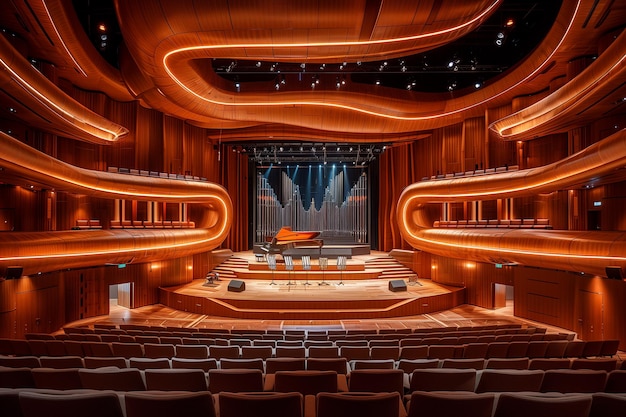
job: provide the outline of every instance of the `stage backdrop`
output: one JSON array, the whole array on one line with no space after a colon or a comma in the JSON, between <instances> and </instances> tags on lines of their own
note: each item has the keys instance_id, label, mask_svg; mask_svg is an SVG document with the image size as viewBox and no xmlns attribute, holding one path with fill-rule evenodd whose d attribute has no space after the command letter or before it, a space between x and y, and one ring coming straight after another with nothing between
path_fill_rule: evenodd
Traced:
<instances>
[{"instance_id":1,"label":"stage backdrop","mask_svg":"<svg viewBox=\"0 0 626 417\"><path fill-rule=\"evenodd\" d=\"M281 227L290 226L295 230L321 231L325 243L369 243L368 231L370 222L369 195L367 168L327 164L329 165L259 166L256 174L255 241L259 243L274 235Z\"/></svg>"}]
</instances>

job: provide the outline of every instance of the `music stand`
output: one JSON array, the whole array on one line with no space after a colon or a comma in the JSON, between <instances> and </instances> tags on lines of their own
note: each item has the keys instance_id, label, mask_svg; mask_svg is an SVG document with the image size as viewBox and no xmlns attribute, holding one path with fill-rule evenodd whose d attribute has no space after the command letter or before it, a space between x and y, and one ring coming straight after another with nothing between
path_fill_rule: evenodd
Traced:
<instances>
[{"instance_id":1,"label":"music stand","mask_svg":"<svg viewBox=\"0 0 626 417\"><path fill-rule=\"evenodd\" d=\"M293 271L294 267L293 260L291 255L284 255L283 258L285 262L285 268L288 272L288 281L287 285L296 285L296 281L292 282L291 279L291 271Z\"/></svg>"},{"instance_id":2,"label":"music stand","mask_svg":"<svg viewBox=\"0 0 626 417\"><path fill-rule=\"evenodd\" d=\"M302 285L311 285L308 281L308 272L311 268L311 266L310 255L304 255L301 257L302 263L302 267L305 272L306 270L306 280L304 284Z\"/></svg>"},{"instance_id":3,"label":"music stand","mask_svg":"<svg viewBox=\"0 0 626 417\"><path fill-rule=\"evenodd\" d=\"M278 284L274 282L274 272L276 269L276 255L274 254L267 254L267 256L266 257L269 269L272 271L272 280L270 284L271 285L276 285Z\"/></svg>"},{"instance_id":4,"label":"music stand","mask_svg":"<svg viewBox=\"0 0 626 417\"><path fill-rule=\"evenodd\" d=\"M340 282L336 285L344 285L343 280L343 272L346 268L347 264L347 260L346 256L338 256L337 259L337 269L340 270Z\"/></svg>"},{"instance_id":5,"label":"music stand","mask_svg":"<svg viewBox=\"0 0 626 417\"><path fill-rule=\"evenodd\" d=\"M325 282L325 270L327 269L328 265L328 258L322 257L320 257L319 259L319 263L320 271L321 269L323 274L323 278L322 282L319 282L318 285L329 285L329 283Z\"/></svg>"}]
</instances>

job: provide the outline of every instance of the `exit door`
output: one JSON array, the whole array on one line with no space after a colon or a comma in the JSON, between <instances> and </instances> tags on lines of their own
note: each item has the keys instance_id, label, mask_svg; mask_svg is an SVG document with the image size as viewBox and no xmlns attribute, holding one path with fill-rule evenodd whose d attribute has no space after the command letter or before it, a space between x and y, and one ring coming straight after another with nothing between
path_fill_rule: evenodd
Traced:
<instances>
[{"instance_id":1,"label":"exit door","mask_svg":"<svg viewBox=\"0 0 626 417\"><path fill-rule=\"evenodd\" d=\"M599 340L603 339L603 299L601 293L591 292L583 290L579 291L580 304L579 327L579 337L584 340Z\"/></svg>"}]
</instances>

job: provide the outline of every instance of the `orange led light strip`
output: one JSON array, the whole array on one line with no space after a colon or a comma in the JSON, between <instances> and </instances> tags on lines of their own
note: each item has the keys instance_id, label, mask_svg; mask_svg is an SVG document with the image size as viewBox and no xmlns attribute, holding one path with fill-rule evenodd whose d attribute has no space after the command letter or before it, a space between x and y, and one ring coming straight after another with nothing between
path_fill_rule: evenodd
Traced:
<instances>
[{"instance_id":1,"label":"orange led light strip","mask_svg":"<svg viewBox=\"0 0 626 417\"><path fill-rule=\"evenodd\" d=\"M486 103L498 97L507 93L528 80L541 70L546 63L550 61L562 44L570 31L581 4L582 0L578 0L573 14L561 38L556 46L544 60L528 75L513 85L475 103L458 109L427 116L398 116L369 110L359 107L328 102L298 101L250 102L241 103L216 100L199 94L189 87L176 76L168 63L170 59L179 53L192 51L230 48L311 47L366 46L375 44L392 43L407 41L449 32L462 28L480 18L498 4L499 0L495 2L476 18L456 27L436 32L408 37L372 41L302 43L288 44L230 44L195 46L180 48L170 51L165 54L162 62L165 70L171 79L183 89L189 93L206 102L213 104L233 107L256 106L282 106L289 105L316 106L342 109L383 118L406 121L417 121L437 119L463 112Z\"/></svg>"}]
</instances>

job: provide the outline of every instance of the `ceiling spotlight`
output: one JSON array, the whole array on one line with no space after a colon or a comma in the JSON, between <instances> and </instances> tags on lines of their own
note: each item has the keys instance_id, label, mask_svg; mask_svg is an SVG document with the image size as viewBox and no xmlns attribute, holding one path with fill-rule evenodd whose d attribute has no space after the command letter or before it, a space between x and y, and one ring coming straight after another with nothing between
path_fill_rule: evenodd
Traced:
<instances>
[{"instance_id":1,"label":"ceiling spotlight","mask_svg":"<svg viewBox=\"0 0 626 417\"><path fill-rule=\"evenodd\" d=\"M454 66L454 61L450 61L447 66L449 67L447 68L453 68Z\"/></svg>"},{"instance_id":2,"label":"ceiling spotlight","mask_svg":"<svg viewBox=\"0 0 626 417\"><path fill-rule=\"evenodd\" d=\"M375 83L376 85L380 85L381 81L380 83L380 80L376 80Z\"/></svg>"},{"instance_id":3,"label":"ceiling spotlight","mask_svg":"<svg viewBox=\"0 0 626 417\"><path fill-rule=\"evenodd\" d=\"M98 26L98 30L102 31L103 32L107 30L105 29L107 29L105 24L104 23L100 23Z\"/></svg>"},{"instance_id":4,"label":"ceiling spotlight","mask_svg":"<svg viewBox=\"0 0 626 417\"><path fill-rule=\"evenodd\" d=\"M499 39L504 39L505 36L503 32L498 32L496 36Z\"/></svg>"},{"instance_id":5,"label":"ceiling spotlight","mask_svg":"<svg viewBox=\"0 0 626 417\"><path fill-rule=\"evenodd\" d=\"M502 39L496 39L495 44L498 46L502 46L503 44L503 43Z\"/></svg>"},{"instance_id":6,"label":"ceiling spotlight","mask_svg":"<svg viewBox=\"0 0 626 417\"><path fill-rule=\"evenodd\" d=\"M256 66L257 68L261 67L262 63L261 65L261 61L257 61Z\"/></svg>"},{"instance_id":7,"label":"ceiling spotlight","mask_svg":"<svg viewBox=\"0 0 626 417\"><path fill-rule=\"evenodd\" d=\"M514 26L515 22L514 19L510 18L506 21L505 25L506 27L510 27Z\"/></svg>"},{"instance_id":8,"label":"ceiling spotlight","mask_svg":"<svg viewBox=\"0 0 626 417\"><path fill-rule=\"evenodd\" d=\"M300 68L304 70L306 68L306 64L305 63L301 63L300 66Z\"/></svg>"},{"instance_id":9,"label":"ceiling spotlight","mask_svg":"<svg viewBox=\"0 0 626 417\"><path fill-rule=\"evenodd\" d=\"M321 64L319 68L321 70L325 70L326 64Z\"/></svg>"},{"instance_id":10,"label":"ceiling spotlight","mask_svg":"<svg viewBox=\"0 0 626 417\"><path fill-rule=\"evenodd\" d=\"M476 82L474 85L475 88L478 89L482 87L482 83L480 82Z\"/></svg>"}]
</instances>

